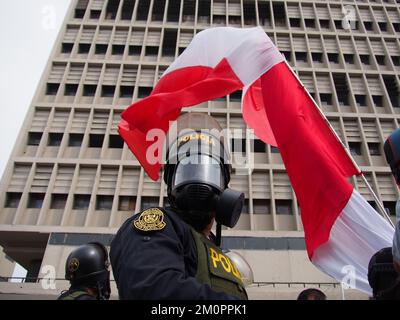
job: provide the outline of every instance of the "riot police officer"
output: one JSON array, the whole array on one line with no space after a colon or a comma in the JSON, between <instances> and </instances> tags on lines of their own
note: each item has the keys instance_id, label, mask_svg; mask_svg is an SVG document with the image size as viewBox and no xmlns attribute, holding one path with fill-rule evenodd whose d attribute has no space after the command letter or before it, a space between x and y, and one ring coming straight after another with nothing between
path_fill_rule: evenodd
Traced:
<instances>
[{"instance_id":1,"label":"riot police officer","mask_svg":"<svg viewBox=\"0 0 400 320\"><path fill-rule=\"evenodd\" d=\"M212 117L203 114L189 113L179 118L177 122L177 134L170 133L164 175L170 207L156 207L150 208L128 219L121 227L111 243L110 256L119 293L120 299L178 299L193 300L202 299L209 300L248 299L240 273L234 262L220 249L221 225L232 227L238 222L244 199L244 194L228 188L231 168L228 161L229 157L224 147L223 137L215 133L222 129ZM211 231L214 222L217 222L216 237Z\"/></svg>"},{"instance_id":2,"label":"riot police officer","mask_svg":"<svg viewBox=\"0 0 400 320\"><path fill-rule=\"evenodd\" d=\"M100 243L94 242L80 246L71 252L67 259L65 269L65 279L69 280L71 285L68 291L62 293L58 299L61 300L108 300L111 292L110 287L110 275L109 266L110 266L107 249Z\"/></svg>"}]
</instances>

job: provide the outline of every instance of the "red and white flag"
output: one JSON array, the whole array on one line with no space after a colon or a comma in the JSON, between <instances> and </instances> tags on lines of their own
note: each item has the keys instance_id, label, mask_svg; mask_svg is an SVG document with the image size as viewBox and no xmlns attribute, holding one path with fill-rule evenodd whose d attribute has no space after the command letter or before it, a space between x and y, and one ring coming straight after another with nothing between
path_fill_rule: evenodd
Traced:
<instances>
[{"instance_id":1,"label":"red and white flag","mask_svg":"<svg viewBox=\"0 0 400 320\"><path fill-rule=\"evenodd\" d=\"M152 163L148 161L147 150L155 142L145 137L150 129L160 129L167 133L170 121L176 120L182 108L220 97L243 88L243 117L250 128L254 129L255 134L265 142L278 147L300 205L307 249L311 261L320 269L339 281L348 278L351 269L352 283L363 292L371 292L367 279L367 269L369 260L375 252L384 247L391 246L393 229L354 189L347 178L359 172L309 97L305 89L292 73L281 54L261 28L240 29L232 28L216 28L203 31L196 35L186 50L166 71L149 96L129 107L123 114L119 132L151 178L158 179L161 163Z\"/></svg>"}]
</instances>

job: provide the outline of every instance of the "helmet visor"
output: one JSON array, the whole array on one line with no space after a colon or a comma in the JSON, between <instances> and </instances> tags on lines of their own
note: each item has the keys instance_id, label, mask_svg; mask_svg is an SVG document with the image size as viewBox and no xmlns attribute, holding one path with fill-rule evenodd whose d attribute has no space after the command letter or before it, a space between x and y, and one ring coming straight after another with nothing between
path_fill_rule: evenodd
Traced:
<instances>
[{"instance_id":1,"label":"helmet visor","mask_svg":"<svg viewBox=\"0 0 400 320\"><path fill-rule=\"evenodd\" d=\"M185 184L192 183L202 183L213 186L222 191L225 187L225 184L222 173L221 167L218 161L211 157L207 155L203 155L195 154L197 155L192 155L181 160L177 165L176 171L174 175L173 182L173 189Z\"/></svg>"}]
</instances>

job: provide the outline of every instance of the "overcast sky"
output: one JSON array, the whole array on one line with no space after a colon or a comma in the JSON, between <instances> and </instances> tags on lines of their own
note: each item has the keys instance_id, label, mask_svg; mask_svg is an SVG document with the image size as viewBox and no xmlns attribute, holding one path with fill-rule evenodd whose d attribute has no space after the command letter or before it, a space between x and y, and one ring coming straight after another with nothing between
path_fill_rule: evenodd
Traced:
<instances>
[{"instance_id":1,"label":"overcast sky","mask_svg":"<svg viewBox=\"0 0 400 320\"><path fill-rule=\"evenodd\" d=\"M0 157L0 176L2 175L31 102L41 76L43 72L71 0L16 0L8 1L0 0L0 144L1 148Z\"/></svg>"}]
</instances>

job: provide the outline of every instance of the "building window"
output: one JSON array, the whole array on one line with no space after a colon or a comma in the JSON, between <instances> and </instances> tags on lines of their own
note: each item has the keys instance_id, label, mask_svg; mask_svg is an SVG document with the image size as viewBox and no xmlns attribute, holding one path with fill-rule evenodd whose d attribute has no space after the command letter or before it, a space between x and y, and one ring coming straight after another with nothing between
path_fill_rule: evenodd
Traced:
<instances>
[{"instance_id":1,"label":"building window","mask_svg":"<svg viewBox=\"0 0 400 320\"><path fill-rule=\"evenodd\" d=\"M42 208L43 203L45 195L44 193L30 193L28 199L28 204L27 208L32 209L38 209Z\"/></svg>"},{"instance_id":2,"label":"building window","mask_svg":"<svg viewBox=\"0 0 400 320\"><path fill-rule=\"evenodd\" d=\"M388 215L392 216L396 216L396 201L383 201L383 204L385 209L388 214Z\"/></svg>"},{"instance_id":3,"label":"building window","mask_svg":"<svg viewBox=\"0 0 400 320\"><path fill-rule=\"evenodd\" d=\"M82 210L87 209L89 208L90 200L90 195L75 194L74 196L73 207L74 210Z\"/></svg>"},{"instance_id":4,"label":"building window","mask_svg":"<svg viewBox=\"0 0 400 320\"><path fill-rule=\"evenodd\" d=\"M377 61L377 62L379 65L383 65L384 67L385 63L385 56L383 55L376 55L375 57Z\"/></svg>"},{"instance_id":5,"label":"building window","mask_svg":"<svg viewBox=\"0 0 400 320\"><path fill-rule=\"evenodd\" d=\"M95 54L106 54L108 47L108 45L104 44L96 44L95 50Z\"/></svg>"},{"instance_id":6,"label":"building window","mask_svg":"<svg viewBox=\"0 0 400 320\"><path fill-rule=\"evenodd\" d=\"M53 96L57 95L58 90L60 85L59 83L48 83L46 87L46 95L50 95Z\"/></svg>"},{"instance_id":7,"label":"building window","mask_svg":"<svg viewBox=\"0 0 400 320\"><path fill-rule=\"evenodd\" d=\"M386 32L387 30L387 23L385 22L378 22L379 27L381 31L382 32Z\"/></svg>"},{"instance_id":8,"label":"building window","mask_svg":"<svg viewBox=\"0 0 400 320\"><path fill-rule=\"evenodd\" d=\"M400 32L400 23L392 23L393 27L396 32Z\"/></svg>"},{"instance_id":9,"label":"building window","mask_svg":"<svg viewBox=\"0 0 400 320\"><path fill-rule=\"evenodd\" d=\"M175 56L175 51L177 39L177 31L175 30L166 30L164 34L164 37L162 49L162 55L165 56Z\"/></svg>"},{"instance_id":10,"label":"building window","mask_svg":"<svg viewBox=\"0 0 400 320\"><path fill-rule=\"evenodd\" d=\"M353 155L357 156L362 155L361 148L361 142L349 142L349 148L351 155Z\"/></svg>"},{"instance_id":11,"label":"building window","mask_svg":"<svg viewBox=\"0 0 400 320\"><path fill-rule=\"evenodd\" d=\"M286 60L290 61L291 59L291 51L281 51L281 52L285 57Z\"/></svg>"},{"instance_id":12,"label":"building window","mask_svg":"<svg viewBox=\"0 0 400 320\"><path fill-rule=\"evenodd\" d=\"M271 153L274 154L279 154L280 153L279 148L272 146L271 147Z\"/></svg>"},{"instance_id":13,"label":"building window","mask_svg":"<svg viewBox=\"0 0 400 320\"><path fill-rule=\"evenodd\" d=\"M142 47L140 46L129 46L129 50L128 54L131 56L140 56L141 54Z\"/></svg>"},{"instance_id":14,"label":"building window","mask_svg":"<svg viewBox=\"0 0 400 320\"><path fill-rule=\"evenodd\" d=\"M237 90L239 91L236 91L230 94L229 97L231 102L241 102L242 96L242 90Z\"/></svg>"},{"instance_id":15,"label":"building window","mask_svg":"<svg viewBox=\"0 0 400 320\"><path fill-rule=\"evenodd\" d=\"M329 62L336 63L340 62L339 61L339 55L336 53L328 53L328 58Z\"/></svg>"},{"instance_id":16,"label":"building window","mask_svg":"<svg viewBox=\"0 0 400 320\"><path fill-rule=\"evenodd\" d=\"M366 65L370 65L370 59L369 55L362 54L364 55L359 55L360 59L362 64Z\"/></svg>"},{"instance_id":17,"label":"building window","mask_svg":"<svg viewBox=\"0 0 400 320\"><path fill-rule=\"evenodd\" d=\"M115 91L116 87L115 86L107 85L103 85L102 88L101 97L109 97L113 98L114 96Z\"/></svg>"},{"instance_id":18,"label":"building window","mask_svg":"<svg viewBox=\"0 0 400 320\"><path fill-rule=\"evenodd\" d=\"M138 98L144 98L150 95L150 94L153 89L152 87L139 87L138 90Z\"/></svg>"},{"instance_id":19,"label":"building window","mask_svg":"<svg viewBox=\"0 0 400 320\"><path fill-rule=\"evenodd\" d=\"M89 139L89 148L102 148L103 143L104 139L104 134L90 134Z\"/></svg>"},{"instance_id":20,"label":"building window","mask_svg":"<svg viewBox=\"0 0 400 320\"><path fill-rule=\"evenodd\" d=\"M125 0L123 4L122 10L121 13L121 20L131 20L132 18L134 8L135 4L135 0Z\"/></svg>"},{"instance_id":21,"label":"building window","mask_svg":"<svg viewBox=\"0 0 400 320\"><path fill-rule=\"evenodd\" d=\"M83 139L84 135L82 134L71 133L70 135L69 133L69 141L68 146L71 147L80 147L82 144Z\"/></svg>"},{"instance_id":22,"label":"building window","mask_svg":"<svg viewBox=\"0 0 400 320\"><path fill-rule=\"evenodd\" d=\"M392 61L395 67L396 66L400 66L400 57L398 56L391 56Z\"/></svg>"},{"instance_id":23,"label":"building window","mask_svg":"<svg viewBox=\"0 0 400 320\"><path fill-rule=\"evenodd\" d=\"M295 55L297 61L301 62L305 62L309 61L307 59L307 53L305 52L296 52Z\"/></svg>"},{"instance_id":24,"label":"building window","mask_svg":"<svg viewBox=\"0 0 400 320\"><path fill-rule=\"evenodd\" d=\"M101 10L91 10L90 13L90 19L93 19L98 20L100 18L101 14Z\"/></svg>"},{"instance_id":25,"label":"building window","mask_svg":"<svg viewBox=\"0 0 400 320\"><path fill-rule=\"evenodd\" d=\"M354 64L354 55L352 54L344 54L344 59L347 64Z\"/></svg>"},{"instance_id":26,"label":"building window","mask_svg":"<svg viewBox=\"0 0 400 320\"><path fill-rule=\"evenodd\" d=\"M373 29L373 23L370 21L364 21L364 26L367 31L372 31Z\"/></svg>"},{"instance_id":27,"label":"building window","mask_svg":"<svg viewBox=\"0 0 400 320\"><path fill-rule=\"evenodd\" d=\"M134 196L120 196L119 199L118 210L121 211L134 211L136 206L136 197Z\"/></svg>"},{"instance_id":28,"label":"building window","mask_svg":"<svg viewBox=\"0 0 400 320\"><path fill-rule=\"evenodd\" d=\"M97 85L84 85L83 92L83 96L91 97L95 96L95 94L97 89Z\"/></svg>"},{"instance_id":29,"label":"building window","mask_svg":"<svg viewBox=\"0 0 400 320\"><path fill-rule=\"evenodd\" d=\"M357 106L362 107L363 107L367 106L366 101L366 95L355 95L355 98Z\"/></svg>"},{"instance_id":30,"label":"building window","mask_svg":"<svg viewBox=\"0 0 400 320\"><path fill-rule=\"evenodd\" d=\"M141 200L141 210L144 210L148 208L154 207L158 207L159 203L159 198L157 197L142 197Z\"/></svg>"},{"instance_id":31,"label":"building window","mask_svg":"<svg viewBox=\"0 0 400 320\"><path fill-rule=\"evenodd\" d=\"M270 200L268 199L253 199L253 210L254 214L270 214Z\"/></svg>"},{"instance_id":32,"label":"building window","mask_svg":"<svg viewBox=\"0 0 400 320\"><path fill-rule=\"evenodd\" d=\"M344 106L350 105L349 104L349 89L348 89L346 76L343 74L333 74L333 79L337 96L339 104L339 105Z\"/></svg>"},{"instance_id":33,"label":"building window","mask_svg":"<svg viewBox=\"0 0 400 320\"><path fill-rule=\"evenodd\" d=\"M106 12L106 19L114 20L116 17L118 10L120 2L120 0L109 0L107 5Z\"/></svg>"},{"instance_id":34,"label":"building window","mask_svg":"<svg viewBox=\"0 0 400 320\"><path fill-rule=\"evenodd\" d=\"M391 103L394 108L400 108L399 93L397 82L395 76L384 75L383 78L387 92L389 96Z\"/></svg>"},{"instance_id":35,"label":"building window","mask_svg":"<svg viewBox=\"0 0 400 320\"><path fill-rule=\"evenodd\" d=\"M65 87L64 95L67 96L75 96L77 92L78 88L78 84L66 84Z\"/></svg>"},{"instance_id":36,"label":"building window","mask_svg":"<svg viewBox=\"0 0 400 320\"><path fill-rule=\"evenodd\" d=\"M298 18L291 18L289 19L290 25L290 26L296 28L300 28L301 24L300 23L300 19Z\"/></svg>"},{"instance_id":37,"label":"building window","mask_svg":"<svg viewBox=\"0 0 400 320\"><path fill-rule=\"evenodd\" d=\"M329 29L330 27L330 21L327 19L320 19L319 21L321 29Z\"/></svg>"},{"instance_id":38,"label":"building window","mask_svg":"<svg viewBox=\"0 0 400 320\"><path fill-rule=\"evenodd\" d=\"M109 140L109 148L111 148L122 149L124 145L124 140L118 135L110 135Z\"/></svg>"},{"instance_id":39,"label":"building window","mask_svg":"<svg viewBox=\"0 0 400 320\"><path fill-rule=\"evenodd\" d=\"M54 146L52 147L60 146L62 141L63 135L63 133L49 133L48 146Z\"/></svg>"},{"instance_id":40,"label":"building window","mask_svg":"<svg viewBox=\"0 0 400 320\"><path fill-rule=\"evenodd\" d=\"M125 46L123 45L113 45L112 48L112 55L122 55L124 54Z\"/></svg>"},{"instance_id":41,"label":"building window","mask_svg":"<svg viewBox=\"0 0 400 320\"><path fill-rule=\"evenodd\" d=\"M75 13L74 18L77 19L83 19L84 15L85 15L86 9L75 9Z\"/></svg>"},{"instance_id":42,"label":"building window","mask_svg":"<svg viewBox=\"0 0 400 320\"><path fill-rule=\"evenodd\" d=\"M88 54L90 50L91 45L89 44L79 44L78 50L78 54Z\"/></svg>"},{"instance_id":43,"label":"building window","mask_svg":"<svg viewBox=\"0 0 400 320\"><path fill-rule=\"evenodd\" d=\"M73 43L62 43L61 53L66 54L71 53L73 48Z\"/></svg>"},{"instance_id":44,"label":"building window","mask_svg":"<svg viewBox=\"0 0 400 320\"><path fill-rule=\"evenodd\" d=\"M313 19L306 19L308 18L304 19L305 25L308 28L315 28L315 20Z\"/></svg>"},{"instance_id":45,"label":"building window","mask_svg":"<svg viewBox=\"0 0 400 320\"><path fill-rule=\"evenodd\" d=\"M22 193L8 192L6 193L5 208L18 208L20 202L21 196L22 198Z\"/></svg>"},{"instance_id":46,"label":"building window","mask_svg":"<svg viewBox=\"0 0 400 320\"><path fill-rule=\"evenodd\" d=\"M315 62L322 63L323 61L323 57L322 53L318 52L313 52L311 53L313 62Z\"/></svg>"},{"instance_id":47,"label":"building window","mask_svg":"<svg viewBox=\"0 0 400 320\"><path fill-rule=\"evenodd\" d=\"M337 30L341 30L343 29L342 20L334 20L335 27Z\"/></svg>"},{"instance_id":48,"label":"building window","mask_svg":"<svg viewBox=\"0 0 400 320\"><path fill-rule=\"evenodd\" d=\"M321 93L320 96L321 104L324 105L332 105L332 94L326 93Z\"/></svg>"},{"instance_id":49,"label":"building window","mask_svg":"<svg viewBox=\"0 0 400 320\"><path fill-rule=\"evenodd\" d=\"M120 89L120 97L123 98L132 98L134 91L134 87L132 86L121 86Z\"/></svg>"},{"instance_id":50,"label":"building window","mask_svg":"<svg viewBox=\"0 0 400 320\"><path fill-rule=\"evenodd\" d=\"M379 95L373 95L372 97L375 107L383 107L383 96Z\"/></svg>"},{"instance_id":51,"label":"building window","mask_svg":"<svg viewBox=\"0 0 400 320\"><path fill-rule=\"evenodd\" d=\"M51 201L50 209L63 209L65 208L68 196L67 194L52 194Z\"/></svg>"},{"instance_id":52,"label":"building window","mask_svg":"<svg viewBox=\"0 0 400 320\"><path fill-rule=\"evenodd\" d=\"M368 204L375 210L377 210L376 202L374 201L368 201Z\"/></svg>"},{"instance_id":53,"label":"building window","mask_svg":"<svg viewBox=\"0 0 400 320\"><path fill-rule=\"evenodd\" d=\"M276 200L276 214L281 215L291 215L292 213L292 200Z\"/></svg>"},{"instance_id":54,"label":"building window","mask_svg":"<svg viewBox=\"0 0 400 320\"><path fill-rule=\"evenodd\" d=\"M113 199L115 197L108 195L97 195L96 204L96 210L110 210L112 209Z\"/></svg>"},{"instance_id":55,"label":"building window","mask_svg":"<svg viewBox=\"0 0 400 320\"><path fill-rule=\"evenodd\" d=\"M43 133L39 132L29 132L28 135L28 145L31 146L39 146Z\"/></svg>"},{"instance_id":56,"label":"building window","mask_svg":"<svg viewBox=\"0 0 400 320\"><path fill-rule=\"evenodd\" d=\"M379 156L381 155L380 144L381 143L368 143L368 147L370 155L375 156Z\"/></svg>"},{"instance_id":57,"label":"building window","mask_svg":"<svg viewBox=\"0 0 400 320\"><path fill-rule=\"evenodd\" d=\"M263 141L258 139L254 139L253 142L252 146L251 146L253 150L252 151L252 152L257 153L265 153L266 151L266 145Z\"/></svg>"},{"instance_id":58,"label":"building window","mask_svg":"<svg viewBox=\"0 0 400 320\"><path fill-rule=\"evenodd\" d=\"M157 56L158 54L159 47L155 46L146 46L145 49L145 55L148 56Z\"/></svg>"}]
</instances>

